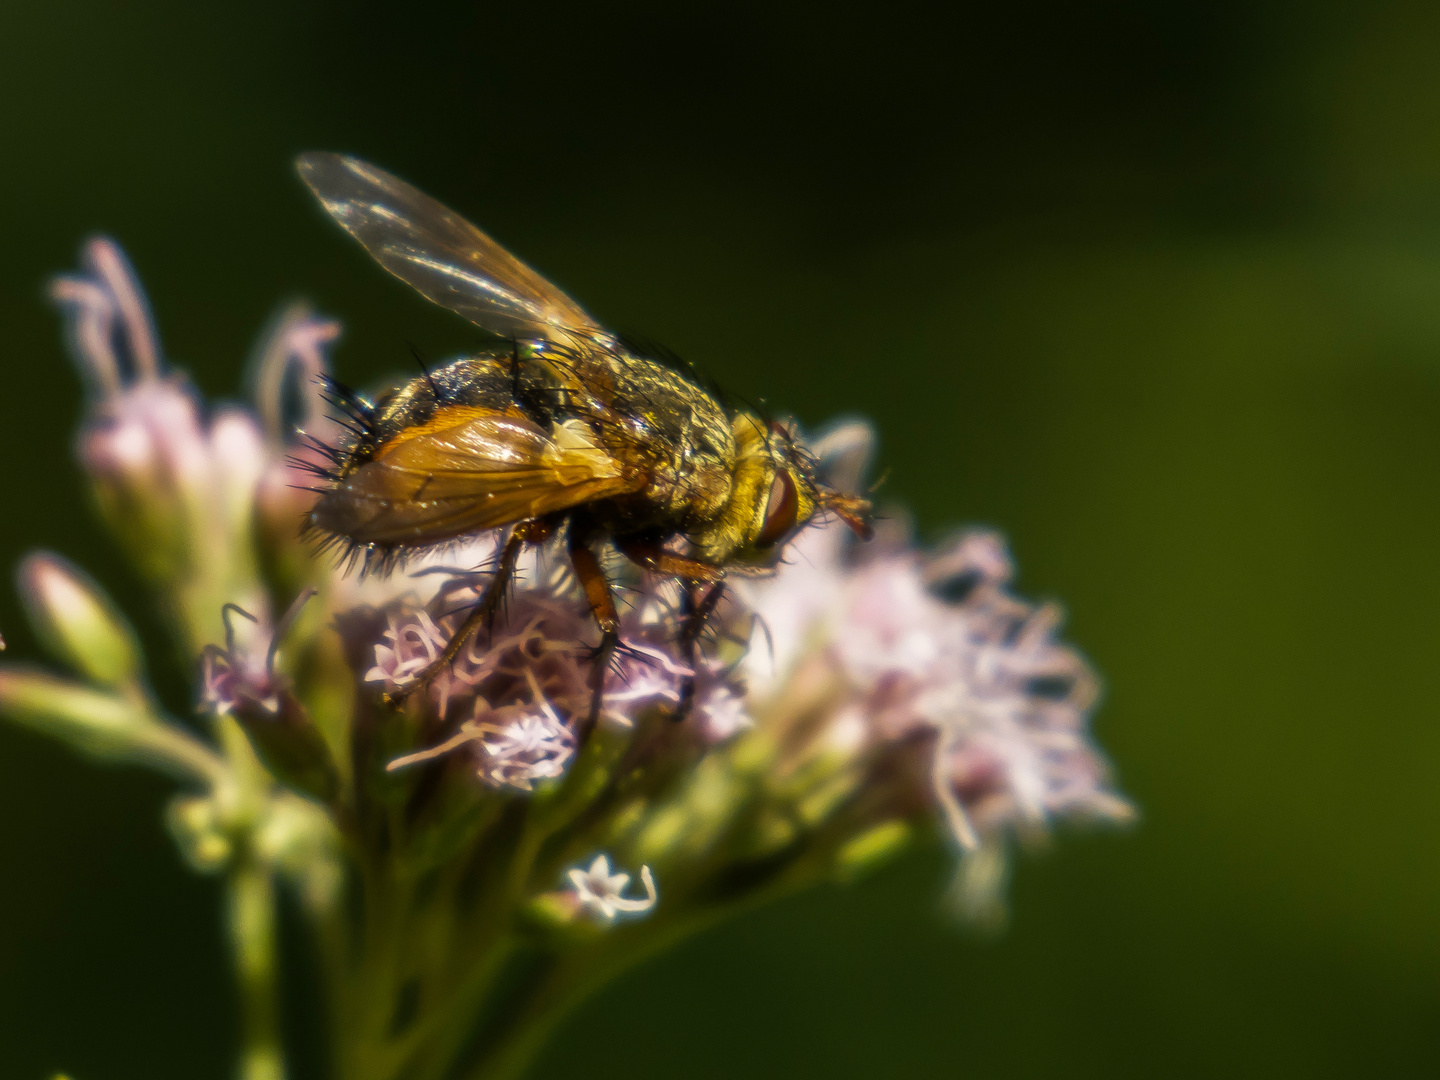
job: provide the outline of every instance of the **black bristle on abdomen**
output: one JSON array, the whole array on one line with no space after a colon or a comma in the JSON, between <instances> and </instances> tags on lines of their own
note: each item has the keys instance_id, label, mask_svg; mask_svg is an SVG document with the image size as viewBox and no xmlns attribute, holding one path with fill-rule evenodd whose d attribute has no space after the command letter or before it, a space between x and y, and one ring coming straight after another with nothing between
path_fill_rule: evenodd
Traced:
<instances>
[{"instance_id":1,"label":"black bristle on abdomen","mask_svg":"<svg viewBox=\"0 0 1440 1080\"><path fill-rule=\"evenodd\" d=\"M336 480L373 455L379 443L376 420L377 410L370 402L349 386L327 374L319 376L321 387L321 398L334 409L331 419L351 437L348 445L336 447L330 446L311 436L305 436L309 448L323 454L335 467L327 472L330 479Z\"/></svg>"}]
</instances>

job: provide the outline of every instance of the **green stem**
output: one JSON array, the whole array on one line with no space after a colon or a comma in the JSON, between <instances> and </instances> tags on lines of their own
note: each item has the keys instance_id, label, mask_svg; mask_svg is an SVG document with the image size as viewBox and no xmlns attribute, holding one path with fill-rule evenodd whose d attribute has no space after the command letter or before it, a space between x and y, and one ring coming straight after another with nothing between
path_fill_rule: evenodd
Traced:
<instances>
[{"instance_id":1,"label":"green stem","mask_svg":"<svg viewBox=\"0 0 1440 1080\"><path fill-rule=\"evenodd\" d=\"M199 740L177 725L156 718L140 730L136 742L152 754L154 763L178 776L203 780L213 788L229 782L231 778L229 767L224 759Z\"/></svg>"},{"instance_id":2,"label":"green stem","mask_svg":"<svg viewBox=\"0 0 1440 1080\"><path fill-rule=\"evenodd\" d=\"M230 932L241 1001L242 1045L237 1073L239 1080L284 1080L284 1067L280 1039L277 989L275 891L273 879L269 872L252 857L243 855L231 869L228 883Z\"/></svg>"},{"instance_id":3,"label":"green stem","mask_svg":"<svg viewBox=\"0 0 1440 1080\"><path fill-rule=\"evenodd\" d=\"M233 717L217 717L215 733L227 763L232 785L227 793L238 834L236 855L228 873L229 927L240 999L242 1046L237 1072L238 1080L284 1080L285 1072L280 1034L277 979L277 922L275 881L272 867L254 850L254 832L263 817L273 780L255 755L243 730Z\"/></svg>"},{"instance_id":4,"label":"green stem","mask_svg":"<svg viewBox=\"0 0 1440 1080\"><path fill-rule=\"evenodd\" d=\"M524 1075L543 1047L545 1039L573 1005L583 998L602 978L584 979L573 960L568 964L558 956L541 960L541 967L521 1002L511 1002L512 1017L464 1074L465 1080L517 1080Z\"/></svg>"}]
</instances>

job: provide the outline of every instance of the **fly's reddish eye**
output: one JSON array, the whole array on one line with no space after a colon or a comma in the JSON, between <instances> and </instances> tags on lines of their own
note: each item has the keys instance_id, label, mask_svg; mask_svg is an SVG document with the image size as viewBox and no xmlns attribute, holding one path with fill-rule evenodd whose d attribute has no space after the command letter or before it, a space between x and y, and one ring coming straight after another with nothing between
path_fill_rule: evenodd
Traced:
<instances>
[{"instance_id":1,"label":"fly's reddish eye","mask_svg":"<svg viewBox=\"0 0 1440 1080\"><path fill-rule=\"evenodd\" d=\"M788 470L783 469L777 472L769 493L763 525L755 546L763 548L771 547L790 533L795 527L798 515L799 501L794 480Z\"/></svg>"}]
</instances>

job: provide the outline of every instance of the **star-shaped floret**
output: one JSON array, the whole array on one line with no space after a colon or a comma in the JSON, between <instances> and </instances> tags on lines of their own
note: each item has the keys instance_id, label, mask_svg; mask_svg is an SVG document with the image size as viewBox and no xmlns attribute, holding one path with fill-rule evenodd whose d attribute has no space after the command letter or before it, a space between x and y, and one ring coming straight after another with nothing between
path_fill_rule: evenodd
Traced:
<instances>
[{"instance_id":1,"label":"star-shaped floret","mask_svg":"<svg viewBox=\"0 0 1440 1080\"><path fill-rule=\"evenodd\" d=\"M607 921L614 919L618 913L640 914L649 911L657 903L657 892L649 866L642 866L640 874L646 893L645 898L624 898L623 893L631 879L628 873L611 873L608 856L602 853L595 858L588 869L574 868L567 873L573 885L573 894L580 906Z\"/></svg>"}]
</instances>

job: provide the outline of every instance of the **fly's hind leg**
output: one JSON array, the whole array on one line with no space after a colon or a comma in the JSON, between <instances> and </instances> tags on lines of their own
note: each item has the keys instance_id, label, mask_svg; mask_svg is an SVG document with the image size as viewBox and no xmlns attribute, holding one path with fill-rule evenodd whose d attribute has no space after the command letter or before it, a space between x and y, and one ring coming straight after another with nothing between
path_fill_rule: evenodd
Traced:
<instances>
[{"instance_id":1,"label":"fly's hind leg","mask_svg":"<svg viewBox=\"0 0 1440 1080\"><path fill-rule=\"evenodd\" d=\"M466 644L482 626L492 623L513 579L519 554L524 545L543 543L552 531L552 526L546 521L534 520L518 524L513 528L502 549L494 572L469 614L438 657L415 678L392 694L388 693L383 696L387 704L394 705L421 691L452 663Z\"/></svg>"}]
</instances>

